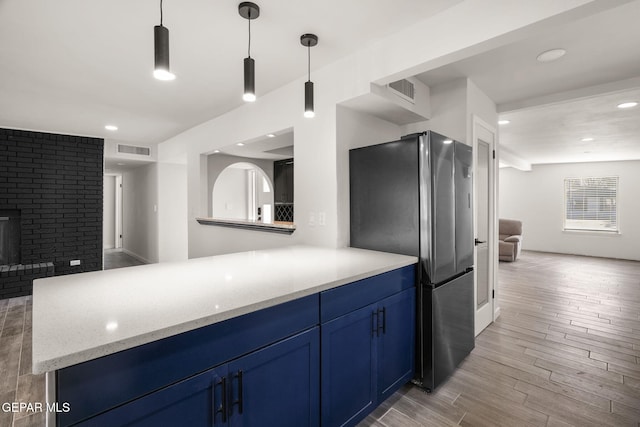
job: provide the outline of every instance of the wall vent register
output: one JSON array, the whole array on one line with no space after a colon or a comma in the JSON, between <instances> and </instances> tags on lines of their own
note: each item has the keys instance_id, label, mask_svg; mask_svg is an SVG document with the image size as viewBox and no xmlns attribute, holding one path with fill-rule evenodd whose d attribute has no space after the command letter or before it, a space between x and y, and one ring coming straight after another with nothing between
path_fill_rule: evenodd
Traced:
<instances>
[{"instance_id":1,"label":"wall vent register","mask_svg":"<svg viewBox=\"0 0 640 427\"><path fill-rule=\"evenodd\" d=\"M150 148L146 147L134 146L128 145L118 144L118 153L131 154L137 155L150 156Z\"/></svg>"},{"instance_id":2,"label":"wall vent register","mask_svg":"<svg viewBox=\"0 0 640 427\"><path fill-rule=\"evenodd\" d=\"M415 101L415 91L414 84L408 80L404 79L387 84L389 88L402 98L412 103L416 102Z\"/></svg>"}]
</instances>

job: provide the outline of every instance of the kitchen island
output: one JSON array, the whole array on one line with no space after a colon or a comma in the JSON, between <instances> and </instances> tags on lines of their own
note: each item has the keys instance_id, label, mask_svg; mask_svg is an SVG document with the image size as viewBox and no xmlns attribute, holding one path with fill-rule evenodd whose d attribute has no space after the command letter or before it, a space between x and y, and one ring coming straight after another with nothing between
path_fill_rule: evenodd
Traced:
<instances>
[{"instance_id":1,"label":"kitchen island","mask_svg":"<svg viewBox=\"0 0 640 427\"><path fill-rule=\"evenodd\" d=\"M180 415L180 421L205 425L252 425L252 414L264 424L267 409L279 416L279 425L320 425L341 425L337 418L348 416L353 423L374 408L378 398L392 389L378 384L377 368L371 375L366 406L356 410L338 402L332 407L328 398L319 398L341 382L338 368L332 378L330 365L339 362L345 343L358 341L338 334L362 312L365 320L352 325L367 325L369 363L377 365L380 358L391 357L402 378L389 378L394 389L411 378L413 358L414 257L347 248L333 249L298 246L226 255L44 279L34 282L33 311L33 373L47 373L47 399L71 410L50 414L49 424L66 425L148 425ZM405 335L404 348L398 348L395 355L384 355L391 344L384 344L385 335L393 338L389 343L400 342L394 332ZM287 403L287 410L273 410L275 399L298 399ZM357 360L359 366L368 360Z\"/></svg>"}]
</instances>

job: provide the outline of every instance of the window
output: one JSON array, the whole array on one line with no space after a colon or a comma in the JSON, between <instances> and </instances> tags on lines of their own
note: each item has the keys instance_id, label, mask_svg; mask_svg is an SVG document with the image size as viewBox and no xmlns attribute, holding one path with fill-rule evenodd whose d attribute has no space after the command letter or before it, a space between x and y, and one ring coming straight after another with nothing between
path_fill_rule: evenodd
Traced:
<instances>
[{"instance_id":1,"label":"window","mask_svg":"<svg viewBox=\"0 0 640 427\"><path fill-rule=\"evenodd\" d=\"M565 205L564 230L576 230L618 232L617 195L619 177L591 177L587 178L565 178Z\"/></svg>"}]
</instances>

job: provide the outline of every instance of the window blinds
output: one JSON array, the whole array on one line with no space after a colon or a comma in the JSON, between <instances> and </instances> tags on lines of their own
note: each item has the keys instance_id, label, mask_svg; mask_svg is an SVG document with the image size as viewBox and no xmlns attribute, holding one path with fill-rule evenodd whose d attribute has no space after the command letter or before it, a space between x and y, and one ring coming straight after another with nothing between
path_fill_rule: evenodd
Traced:
<instances>
[{"instance_id":1,"label":"window blinds","mask_svg":"<svg viewBox=\"0 0 640 427\"><path fill-rule=\"evenodd\" d=\"M619 177L590 177L588 178L565 178L565 207L564 230L580 230L618 232L617 195Z\"/></svg>"}]
</instances>

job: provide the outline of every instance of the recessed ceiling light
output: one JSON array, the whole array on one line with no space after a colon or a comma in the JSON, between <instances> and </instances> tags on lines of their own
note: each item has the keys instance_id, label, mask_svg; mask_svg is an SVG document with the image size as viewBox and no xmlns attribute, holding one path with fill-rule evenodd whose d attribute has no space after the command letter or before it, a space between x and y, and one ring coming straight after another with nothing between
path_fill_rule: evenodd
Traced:
<instances>
[{"instance_id":1,"label":"recessed ceiling light","mask_svg":"<svg viewBox=\"0 0 640 427\"><path fill-rule=\"evenodd\" d=\"M558 49L553 49L543 52L538 55L536 59L540 62L551 62L559 59L564 56L567 52L566 50L561 48L556 48Z\"/></svg>"},{"instance_id":2,"label":"recessed ceiling light","mask_svg":"<svg viewBox=\"0 0 640 427\"><path fill-rule=\"evenodd\" d=\"M276 135L271 133L266 135L266 136L270 138L276 137L274 136Z\"/></svg>"},{"instance_id":3,"label":"recessed ceiling light","mask_svg":"<svg viewBox=\"0 0 640 427\"><path fill-rule=\"evenodd\" d=\"M634 107L638 105L638 102L633 101L631 102L625 102L618 105L617 107L621 109L625 109Z\"/></svg>"},{"instance_id":4,"label":"recessed ceiling light","mask_svg":"<svg viewBox=\"0 0 640 427\"><path fill-rule=\"evenodd\" d=\"M238 146L244 146L245 144L241 142L236 144Z\"/></svg>"},{"instance_id":5,"label":"recessed ceiling light","mask_svg":"<svg viewBox=\"0 0 640 427\"><path fill-rule=\"evenodd\" d=\"M510 123L510 121L505 119L503 120L499 120L498 123L500 125L505 125Z\"/></svg>"},{"instance_id":6,"label":"recessed ceiling light","mask_svg":"<svg viewBox=\"0 0 640 427\"><path fill-rule=\"evenodd\" d=\"M219 150L214 150L213 153L218 153L221 151Z\"/></svg>"},{"instance_id":7,"label":"recessed ceiling light","mask_svg":"<svg viewBox=\"0 0 640 427\"><path fill-rule=\"evenodd\" d=\"M584 137L586 138L582 138L581 141L584 142L589 142L594 140L594 138L590 137Z\"/></svg>"},{"instance_id":8,"label":"recessed ceiling light","mask_svg":"<svg viewBox=\"0 0 640 427\"><path fill-rule=\"evenodd\" d=\"M105 129L111 131L117 131L118 129L118 127L114 125L105 125Z\"/></svg>"}]
</instances>

